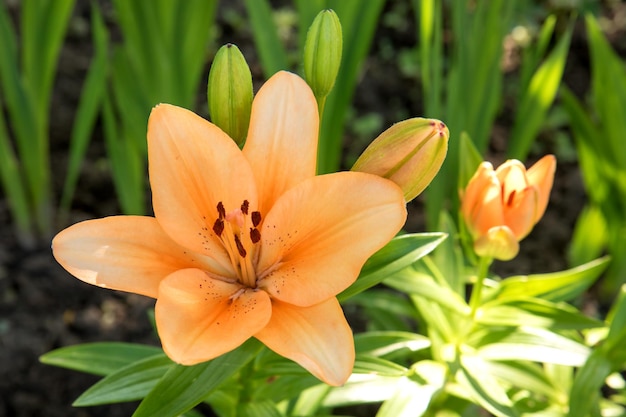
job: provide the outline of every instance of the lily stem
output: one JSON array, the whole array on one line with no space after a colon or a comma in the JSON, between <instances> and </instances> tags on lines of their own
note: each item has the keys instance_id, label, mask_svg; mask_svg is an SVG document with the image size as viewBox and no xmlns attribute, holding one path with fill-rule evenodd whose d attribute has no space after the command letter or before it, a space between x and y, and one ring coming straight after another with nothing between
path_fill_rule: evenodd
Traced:
<instances>
[{"instance_id":1,"label":"lily stem","mask_svg":"<svg viewBox=\"0 0 626 417\"><path fill-rule=\"evenodd\" d=\"M470 299L471 317L474 318L481 301L481 295L483 288L485 279L487 275L490 266L494 258L488 257L480 257L479 262L478 268L478 272L476 278L476 282L473 287Z\"/></svg>"}]
</instances>

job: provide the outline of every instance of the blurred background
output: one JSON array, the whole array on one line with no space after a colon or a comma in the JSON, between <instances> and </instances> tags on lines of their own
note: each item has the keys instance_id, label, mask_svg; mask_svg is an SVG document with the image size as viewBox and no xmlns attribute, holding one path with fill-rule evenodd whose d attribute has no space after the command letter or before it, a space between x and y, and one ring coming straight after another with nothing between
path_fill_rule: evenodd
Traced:
<instances>
[{"instance_id":1,"label":"blurred background","mask_svg":"<svg viewBox=\"0 0 626 417\"><path fill-rule=\"evenodd\" d=\"M340 74L325 109L319 171L324 172L349 168L369 142L394 123L410 117L424 116L444 120L451 130L450 149L446 164L431 187L409 206L408 231L436 230L441 212L455 212L458 203L460 136L466 133L483 157L496 165L509 158L518 158L528 166L546 153L554 153L559 163L547 215L522 244L520 255L513 261L494 265L500 275L559 271L609 253L614 255L609 272L580 302L589 315L607 310L617 287L626 280L626 111L626 4L621 1L577 0L366 0L308 1L230 0L146 1L134 0L1 0L0 5L0 369L0 416L130 416L137 404L72 409L71 402L98 378L39 364L37 358L51 349L92 340L121 340L159 345L146 313L153 300L97 289L75 280L55 263L49 250L51 237L62 228L81 220L123 213L150 214L150 197L146 171L145 134L148 111L159 102L180 104L210 119L207 103L207 76L215 51L224 43L236 43L248 61L256 90L268 76L282 68L302 74L302 48L306 30L319 10L332 7L342 20L344 53Z\"/></svg>"}]
</instances>

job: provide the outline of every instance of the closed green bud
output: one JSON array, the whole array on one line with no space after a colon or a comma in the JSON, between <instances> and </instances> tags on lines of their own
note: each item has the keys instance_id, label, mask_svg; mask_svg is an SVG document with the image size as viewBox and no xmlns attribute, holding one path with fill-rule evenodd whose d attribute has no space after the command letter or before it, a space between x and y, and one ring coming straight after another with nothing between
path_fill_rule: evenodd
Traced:
<instances>
[{"instance_id":1,"label":"closed green bud","mask_svg":"<svg viewBox=\"0 0 626 417\"><path fill-rule=\"evenodd\" d=\"M238 145L242 145L245 140L249 124L253 97L253 90L251 72L240 50L234 44L226 44L219 49L210 70L209 75L207 92L209 111L212 122L219 127L233 139Z\"/></svg>"},{"instance_id":2,"label":"closed green bud","mask_svg":"<svg viewBox=\"0 0 626 417\"><path fill-rule=\"evenodd\" d=\"M338 73L340 65L342 52L342 34L341 25L338 17L333 10L328 9L320 12L316 17L309 29L307 35L304 50L304 69L305 79L313 91L318 101L323 100L331 91Z\"/></svg>"},{"instance_id":3,"label":"closed green bud","mask_svg":"<svg viewBox=\"0 0 626 417\"><path fill-rule=\"evenodd\" d=\"M428 186L439 170L446 156L449 136L449 130L441 121L433 119L415 118L397 123L377 137L360 156L351 170L371 173L389 179L397 184L402 189L406 202L410 201L418 195Z\"/></svg>"}]
</instances>

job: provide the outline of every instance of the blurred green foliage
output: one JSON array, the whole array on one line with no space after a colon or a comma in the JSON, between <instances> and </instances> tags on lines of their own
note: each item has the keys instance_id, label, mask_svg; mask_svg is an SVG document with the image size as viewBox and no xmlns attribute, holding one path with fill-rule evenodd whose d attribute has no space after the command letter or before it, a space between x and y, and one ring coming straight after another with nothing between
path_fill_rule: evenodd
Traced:
<instances>
[{"instance_id":1,"label":"blurred green foliage","mask_svg":"<svg viewBox=\"0 0 626 417\"><path fill-rule=\"evenodd\" d=\"M423 95L410 99L424 108L424 116L445 120L451 132L449 156L443 170L427 191L427 227L444 233L399 236L368 261L356 283L339 296L346 309L362 315L364 332L356 336L357 359L353 377L344 387L329 389L294 364L251 342L212 362L195 367L176 366L157 349L122 344L87 345L44 355L42 361L106 377L76 401L78 406L144 399L136 415L180 415L202 401L210 404L219 415L329 416L336 407L367 403L383 403L376 416L427 415L475 415L481 409L498 416L535 415L575 416L610 415L623 408L626 396L622 375L626 365L623 346L626 341L626 146L626 61L610 45L594 13L602 10L597 2L574 2L570 9L516 0L414 0L394 9L401 1L295 0L278 11L269 0L243 0L244 19L223 4L225 16L243 31L250 29L265 78L282 69L299 72L308 27L319 12L331 7L340 19L343 36L341 63L335 85L323 107L318 168L321 174L341 169L346 121L357 121L353 130L363 137L385 128L379 115L354 116L351 102L362 75L382 17L390 27L408 21L416 36L416 47L399 51L387 42L380 53L419 82ZM0 6L0 180L21 244L30 246L54 233L56 222L65 222L94 126L101 121L112 177L123 213L146 214L147 189L145 128L150 109L161 101L194 109L216 35L217 0L112 0L114 21L107 21L95 2L91 9L93 56L72 128L67 173L62 191L54 191L50 163L50 105L59 54L74 4L74 0L23 0L15 20L4 2ZM550 120L565 112L568 118L559 127L572 137L589 200L578 219L569 251L571 270L504 278L476 271L476 259L461 245L467 240L462 225L445 213L457 213L458 193L488 150L498 117L509 123L504 157L527 159ZM578 97L562 81L576 24L584 21L592 71L588 96ZM590 317L577 308L581 296L604 272L600 287L609 313ZM502 64L512 50L520 61L507 73ZM414 15L397 13L411 8Z\"/></svg>"}]
</instances>

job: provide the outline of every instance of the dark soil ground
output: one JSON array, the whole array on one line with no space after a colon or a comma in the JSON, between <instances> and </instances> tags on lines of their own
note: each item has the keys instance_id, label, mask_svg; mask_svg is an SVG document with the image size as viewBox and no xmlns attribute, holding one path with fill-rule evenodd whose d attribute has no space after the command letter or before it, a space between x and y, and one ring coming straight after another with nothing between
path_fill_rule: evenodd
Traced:
<instances>
[{"instance_id":1,"label":"dark soil ground","mask_svg":"<svg viewBox=\"0 0 626 417\"><path fill-rule=\"evenodd\" d=\"M75 280L52 259L47 238L31 250L21 248L14 233L6 202L0 195L0 417L130 416L137 404L126 404L82 409L71 407L72 401L99 378L40 364L37 357L55 348L93 341L128 341L158 345L145 311L154 302L143 297L99 289ZM557 271L566 267L566 250L575 220L585 201L585 193L575 159L559 163L550 205L539 227L523 242L521 255L513 262L496 265L499 274ZM354 100L355 115L378 114L382 116L382 129L399 120L398 113L407 116L420 115L419 85L414 78L407 78L398 68L383 60L376 53L391 42L396 47L411 47L415 41L415 28L381 24ZM88 3L79 0L61 56L52 107L51 143L54 172L65 172L69 133L80 90L91 56ZM119 213L111 180L104 162L105 152L98 126L95 132L78 188L71 222ZM589 66L582 28L575 35L565 79L577 93L585 93L589 77ZM495 162L500 162L508 126L502 123L494 129L492 151ZM248 34L234 39L251 63L256 80L262 80ZM233 41L230 37L232 30L225 15L234 11L222 7L218 17L222 30L216 45ZM423 230L421 202L411 203L410 227L415 231ZM348 144L358 140L358 134L349 129L347 137ZM388 3L386 12L391 12L401 0ZM234 12L244 14L240 7L235 7ZM60 189L61 175L55 185Z\"/></svg>"}]
</instances>

